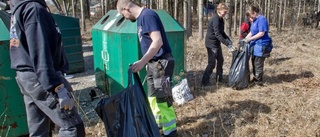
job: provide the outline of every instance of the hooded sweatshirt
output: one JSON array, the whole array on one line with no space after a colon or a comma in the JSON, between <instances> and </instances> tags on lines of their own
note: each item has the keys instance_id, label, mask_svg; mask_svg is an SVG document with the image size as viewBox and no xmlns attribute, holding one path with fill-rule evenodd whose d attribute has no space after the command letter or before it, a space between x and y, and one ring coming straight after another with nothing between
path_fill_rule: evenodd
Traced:
<instances>
[{"instance_id":1,"label":"hooded sweatshirt","mask_svg":"<svg viewBox=\"0 0 320 137\"><path fill-rule=\"evenodd\" d=\"M51 15L47 10L46 4L44 0L10 0L11 12L10 42L10 48L11 68L17 71L30 71L34 72L37 76L40 83L44 89L48 91L52 90L62 82L58 73L57 75L57 71L60 71L64 73L68 70L68 63L66 59L62 45L61 39L61 35L60 31Z\"/></svg>"}]
</instances>

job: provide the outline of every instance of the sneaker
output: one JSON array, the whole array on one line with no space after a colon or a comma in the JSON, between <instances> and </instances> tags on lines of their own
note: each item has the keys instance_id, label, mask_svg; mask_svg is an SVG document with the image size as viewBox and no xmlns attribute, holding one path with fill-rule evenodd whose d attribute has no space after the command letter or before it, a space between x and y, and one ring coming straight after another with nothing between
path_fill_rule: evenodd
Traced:
<instances>
[{"instance_id":1,"label":"sneaker","mask_svg":"<svg viewBox=\"0 0 320 137\"><path fill-rule=\"evenodd\" d=\"M209 82L202 82L201 85L202 86L204 87L209 85Z\"/></svg>"}]
</instances>

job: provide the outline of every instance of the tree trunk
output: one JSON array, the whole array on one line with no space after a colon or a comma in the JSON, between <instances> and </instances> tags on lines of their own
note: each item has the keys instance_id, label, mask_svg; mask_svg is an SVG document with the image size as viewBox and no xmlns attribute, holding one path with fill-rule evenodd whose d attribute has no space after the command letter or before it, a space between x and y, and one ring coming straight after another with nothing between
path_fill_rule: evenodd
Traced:
<instances>
[{"instance_id":1,"label":"tree trunk","mask_svg":"<svg viewBox=\"0 0 320 137\"><path fill-rule=\"evenodd\" d=\"M278 5L277 4L278 0L275 1L277 2L274 2L274 8L273 6L274 11L272 15L273 15L272 22L272 24L278 25L277 24L276 20L277 18L278 13L277 15L278 12Z\"/></svg>"},{"instance_id":2,"label":"tree trunk","mask_svg":"<svg viewBox=\"0 0 320 137\"><path fill-rule=\"evenodd\" d=\"M101 5L100 3L101 7L101 15L104 16L105 12L105 8L104 4L105 6L104 2L106 1L102 0L101 1Z\"/></svg>"},{"instance_id":3,"label":"tree trunk","mask_svg":"<svg viewBox=\"0 0 320 137\"><path fill-rule=\"evenodd\" d=\"M320 0L318 0L318 8L317 10L319 13L320 9Z\"/></svg>"},{"instance_id":4,"label":"tree trunk","mask_svg":"<svg viewBox=\"0 0 320 137\"><path fill-rule=\"evenodd\" d=\"M291 28L294 29L295 27L295 17L296 13L295 15L296 9L295 11L296 5L295 7L296 3L296 0L293 0L293 4L292 13L292 21Z\"/></svg>"},{"instance_id":5,"label":"tree trunk","mask_svg":"<svg viewBox=\"0 0 320 137\"><path fill-rule=\"evenodd\" d=\"M315 12L317 7L316 6L317 0L314 0L313 8L313 12L314 10Z\"/></svg>"},{"instance_id":6,"label":"tree trunk","mask_svg":"<svg viewBox=\"0 0 320 137\"><path fill-rule=\"evenodd\" d=\"M259 0L258 3L259 7L263 7L261 5L261 0ZM261 9L260 9L261 11L263 10Z\"/></svg>"},{"instance_id":7,"label":"tree trunk","mask_svg":"<svg viewBox=\"0 0 320 137\"><path fill-rule=\"evenodd\" d=\"M76 8L75 4L76 6L75 0L72 0L72 16L75 18L76 13L75 15L76 11L75 6Z\"/></svg>"},{"instance_id":8,"label":"tree trunk","mask_svg":"<svg viewBox=\"0 0 320 137\"><path fill-rule=\"evenodd\" d=\"M264 8L264 15L267 16L267 0L263 0L265 1Z\"/></svg>"},{"instance_id":9,"label":"tree trunk","mask_svg":"<svg viewBox=\"0 0 320 137\"><path fill-rule=\"evenodd\" d=\"M285 25L286 15L287 4L287 0L284 0L283 14L283 19L282 22L283 20L282 25L283 27Z\"/></svg>"},{"instance_id":10,"label":"tree trunk","mask_svg":"<svg viewBox=\"0 0 320 137\"><path fill-rule=\"evenodd\" d=\"M298 9L298 13L297 17L299 20L301 6L301 0L299 0Z\"/></svg>"},{"instance_id":11,"label":"tree trunk","mask_svg":"<svg viewBox=\"0 0 320 137\"><path fill-rule=\"evenodd\" d=\"M239 21L239 26L242 24L244 16L243 15L243 0L238 0L240 1L239 8L240 13L239 18L240 18ZM240 35L240 31L239 29L238 35Z\"/></svg>"},{"instance_id":12,"label":"tree trunk","mask_svg":"<svg viewBox=\"0 0 320 137\"><path fill-rule=\"evenodd\" d=\"M183 23L184 23L183 27L187 30L187 26L188 28L187 23L188 21L187 16L188 18L187 13L188 8L187 5L187 0L183 0Z\"/></svg>"},{"instance_id":13,"label":"tree trunk","mask_svg":"<svg viewBox=\"0 0 320 137\"><path fill-rule=\"evenodd\" d=\"M109 8L108 9L109 5L109 0L105 0L105 13L107 13Z\"/></svg>"},{"instance_id":14,"label":"tree trunk","mask_svg":"<svg viewBox=\"0 0 320 137\"><path fill-rule=\"evenodd\" d=\"M270 0L268 0L268 6L267 10L268 8L267 15L267 19L269 20L269 24L271 20L270 19L270 7L271 9L270 4Z\"/></svg>"},{"instance_id":15,"label":"tree trunk","mask_svg":"<svg viewBox=\"0 0 320 137\"><path fill-rule=\"evenodd\" d=\"M159 4L158 10L159 9L164 9L165 2L163 1L165 0L158 0L160 1Z\"/></svg>"},{"instance_id":16,"label":"tree trunk","mask_svg":"<svg viewBox=\"0 0 320 137\"><path fill-rule=\"evenodd\" d=\"M197 12L197 1L199 0L193 0L193 6L192 4L193 8L193 14L196 14Z\"/></svg>"},{"instance_id":17,"label":"tree trunk","mask_svg":"<svg viewBox=\"0 0 320 137\"><path fill-rule=\"evenodd\" d=\"M150 0L149 7L149 9L153 9L153 0Z\"/></svg>"},{"instance_id":18,"label":"tree trunk","mask_svg":"<svg viewBox=\"0 0 320 137\"><path fill-rule=\"evenodd\" d=\"M174 0L174 17L177 21L178 20L177 16L178 18L178 11L177 13L178 7L178 0Z\"/></svg>"},{"instance_id":19,"label":"tree trunk","mask_svg":"<svg viewBox=\"0 0 320 137\"><path fill-rule=\"evenodd\" d=\"M192 20L191 5L191 0L187 0L187 17L188 15L187 19L188 17L187 22L187 37L190 38L188 37L192 36Z\"/></svg>"},{"instance_id":20,"label":"tree trunk","mask_svg":"<svg viewBox=\"0 0 320 137\"><path fill-rule=\"evenodd\" d=\"M83 0L80 0L80 2L81 8L80 6L81 10L81 25L82 31L86 32L85 19L84 9L84 5Z\"/></svg>"},{"instance_id":21,"label":"tree trunk","mask_svg":"<svg viewBox=\"0 0 320 137\"><path fill-rule=\"evenodd\" d=\"M202 40L204 35L203 28L203 0L198 0L198 11L199 21L198 26L199 24L199 38L198 36L199 40Z\"/></svg>"},{"instance_id":22,"label":"tree trunk","mask_svg":"<svg viewBox=\"0 0 320 137\"><path fill-rule=\"evenodd\" d=\"M231 0L226 0L226 6L230 8L229 9L227 15L225 16L226 28L226 33L230 38L231 36L231 12L230 14L231 9L230 6L231 8L230 4L231 6L230 1Z\"/></svg>"},{"instance_id":23,"label":"tree trunk","mask_svg":"<svg viewBox=\"0 0 320 137\"><path fill-rule=\"evenodd\" d=\"M65 15L66 16L68 16L68 14L66 2L65 0L62 0L63 7Z\"/></svg>"},{"instance_id":24,"label":"tree trunk","mask_svg":"<svg viewBox=\"0 0 320 137\"><path fill-rule=\"evenodd\" d=\"M280 31L281 31L281 19L282 5L282 1L284 0L279 0L280 3L279 6L278 18L279 17L277 22L278 26L277 24L277 30Z\"/></svg>"},{"instance_id":25,"label":"tree trunk","mask_svg":"<svg viewBox=\"0 0 320 137\"><path fill-rule=\"evenodd\" d=\"M237 6L238 0L235 0L234 5L235 3L234 10L234 35L237 36L237 29L238 31L237 27L238 29L237 22Z\"/></svg>"}]
</instances>

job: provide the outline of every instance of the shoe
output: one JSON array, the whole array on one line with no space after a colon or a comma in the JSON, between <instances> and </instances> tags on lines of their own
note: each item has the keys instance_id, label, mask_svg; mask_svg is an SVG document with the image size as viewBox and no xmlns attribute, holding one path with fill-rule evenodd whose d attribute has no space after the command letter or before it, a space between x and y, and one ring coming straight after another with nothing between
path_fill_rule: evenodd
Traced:
<instances>
[{"instance_id":1,"label":"shoe","mask_svg":"<svg viewBox=\"0 0 320 137\"><path fill-rule=\"evenodd\" d=\"M219 82L221 83L224 82L223 78L219 78L218 81Z\"/></svg>"},{"instance_id":2,"label":"shoe","mask_svg":"<svg viewBox=\"0 0 320 137\"><path fill-rule=\"evenodd\" d=\"M222 83L224 81L222 76L220 76L218 77L217 75L216 80L217 82Z\"/></svg>"},{"instance_id":3,"label":"shoe","mask_svg":"<svg viewBox=\"0 0 320 137\"><path fill-rule=\"evenodd\" d=\"M209 82L202 82L201 85L202 86L204 87L209 85Z\"/></svg>"},{"instance_id":4,"label":"shoe","mask_svg":"<svg viewBox=\"0 0 320 137\"><path fill-rule=\"evenodd\" d=\"M177 135L177 130L174 131L173 131L168 135L164 135L164 137L176 137Z\"/></svg>"},{"instance_id":5,"label":"shoe","mask_svg":"<svg viewBox=\"0 0 320 137\"><path fill-rule=\"evenodd\" d=\"M262 86L264 86L262 81L254 81L255 85Z\"/></svg>"}]
</instances>

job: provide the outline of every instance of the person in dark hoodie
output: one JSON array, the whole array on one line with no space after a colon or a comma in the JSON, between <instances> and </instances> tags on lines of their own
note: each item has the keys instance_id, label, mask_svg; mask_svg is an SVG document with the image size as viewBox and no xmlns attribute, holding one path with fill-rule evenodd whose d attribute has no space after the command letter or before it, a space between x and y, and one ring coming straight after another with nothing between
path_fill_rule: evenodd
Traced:
<instances>
[{"instance_id":1,"label":"person in dark hoodie","mask_svg":"<svg viewBox=\"0 0 320 137\"><path fill-rule=\"evenodd\" d=\"M220 3L216 8L216 12L211 19L208 24L208 28L205 39L205 45L207 49L208 57L208 64L203 75L202 80L202 86L204 86L208 85L212 72L215 67L217 61L216 77L216 81L222 82L223 80L223 68L222 70L224 60L221 47L221 42L226 45L230 52L231 51L235 51L236 49L232 44L232 42L229 37L228 37L224 31L224 22L223 17L227 14L228 8L224 3Z\"/></svg>"},{"instance_id":2,"label":"person in dark hoodie","mask_svg":"<svg viewBox=\"0 0 320 137\"><path fill-rule=\"evenodd\" d=\"M29 136L49 136L49 129L50 119L57 125L60 127L59 136L64 137L81 137L85 135L84 125L74 106L74 102L72 94L72 88L62 74L68 71L68 65L62 44L60 31L51 15L47 10L47 6L44 0L10 0L11 16L10 39L10 48L11 68L16 70L16 80L23 96L26 109L29 132Z\"/></svg>"}]
</instances>

